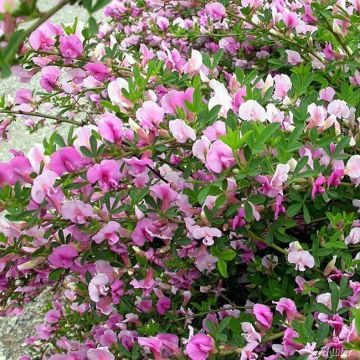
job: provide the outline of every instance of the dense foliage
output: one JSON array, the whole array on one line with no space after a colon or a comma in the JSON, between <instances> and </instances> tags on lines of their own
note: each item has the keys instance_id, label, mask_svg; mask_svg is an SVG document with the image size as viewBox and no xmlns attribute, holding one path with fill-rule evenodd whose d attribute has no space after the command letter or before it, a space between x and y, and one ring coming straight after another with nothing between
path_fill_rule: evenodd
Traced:
<instances>
[{"instance_id":1,"label":"dense foliage","mask_svg":"<svg viewBox=\"0 0 360 360\"><path fill-rule=\"evenodd\" d=\"M359 122L360 110L360 1L224 0L220 2L148 0L144 1L81 1L90 13L89 23L57 24L43 22L26 37L23 30L19 49L12 50L11 71L25 84L32 79L40 85L35 92L26 85L17 91L14 100L6 95L0 100L1 132L4 142L13 121L25 121L31 133L45 126L55 126L53 134L41 144L35 144L28 154L12 150L13 159L0 163L0 207L4 215L0 224L0 269L1 315L20 315L23 306L45 291L54 293L43 322L27 340L27 354L20 359L83 360L142 359L360 359L360 283L358 266L360 259L360 154ZM22 20L17 2L5 0L0 1L3 23ZM98 24L91 14L104 4L108 23ZM7 50L13 45L4 32Z\"/></svg>"}]
</instances>

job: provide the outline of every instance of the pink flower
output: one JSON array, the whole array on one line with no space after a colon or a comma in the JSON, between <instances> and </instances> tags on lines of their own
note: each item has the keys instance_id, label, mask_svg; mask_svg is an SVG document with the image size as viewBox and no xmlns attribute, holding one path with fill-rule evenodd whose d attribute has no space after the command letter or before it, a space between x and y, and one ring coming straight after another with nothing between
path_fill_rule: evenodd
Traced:
<instances>
[{"instance_id":1,"label":"pink flower","mask_svg":"<svg viewBox=\"0 0 360 360\"><path fill-rule=\"evenodd\" d=\"M100 164L96 164L88 170L87 174L87 178L89 182L93 184L97 182L99 186L103 191L107 191L112 188L116 188L120 179L121 179L120 167L115 160L103 160Z\"/></svg>"},{"instance_id":2,"label":"pink flower","mask_svg":"<svg viewBox=\"0 0 360 360\"><path fill-rule=\"evenodd\" d=\"M253 308L253 312L257 320L262 325L267 329L269 329L270 328L272 323L273 315L269 307L265 305L261 304L255 304Z\"/></svg>"},{"instance_id":3,"label":"pink flower","mask_svg":"<svg viewBox=\"0 0 360 360\"><path fill-rule=\"evenodd\" d=\"M178 107L179 108L184 110L188 116L189 112L189 109L188 111L184 103L187 101L191 103L193 102L193 98L194 88L188 88L187 90L183 91L172 90L167 93L161 100L161 107L164 109L165 113L173 114L174 116L177 112Z\"/></svg>"},{"instance_id":4,"label":"pink flower","mask_svg":"<svg viewBox=\"0 0 360 360\"><path fill-rule=\"evenodd\" d=\"M32 91L28 89L18 89L15 95L15 103L18 104L30 104L33 100L32 95Z\"/></svg>"},{"instance_id":5,"label":"pink flower","mask_svg":"<svg viewBox=\"0 0 360 360\"><path fill-rule=\"evenodd\" d=\"M109 288L108 287L109 279L107 275L103 273L99 273L94 277L93 277L89 284L88 288L90 299L96 303L100 301L101 296L106 296L108 292Z\"/></svg>"},{"instance_id":6,"label":"pink flower","mask_svg":"<svg viewBox=\"0 0 360 360\"><path fill-rule=\"evenodd\" d=\"M107 78L110 71L108 67L105 65L99 62L94 62L96 63L87 63L84 67L84 69L88 71L95 79L102 82L103 81Z\"/></svg>"},{"instance_id":7,"label":"pink flower","mask_svg":"<svg viewBox=\"0 0 360 360\"><path fill-rule=\"evenodd\" d=\"M288 259L289 263L295 264L295 269L301 271L305 271L305 267L312 268L313 268L315 264L313 256L307 251L303 250L301 246L298 241L296 241L289 244L289 248Z\"/></svg>"},{"instance_id":8,"label":"pink flower","mask_svg":"<svg viewBox=\"0 0 360 360\"><path fill-rule=\"evenodd\" d=\"M287 320L290 322L295 318L298 313L295 302L292 299L281 297L278 302L274 302L276 305L276 310L282 314L282 315L285 313Z\"/></svg>"},{"instance_id":9,"label":"pink flower","mask_svg":"<svg viewBox=\"0 0 360 360\"><path fill-rule=\"evenodd\" d=\"M56 87L57 85L57 81L61 74L61 72L58 67L52 66L46 66L48 67L43 67L41 71L41 75L40 84L42 88L48 92L52 92Z\"/></svg>"},{"instance_id":10,"label":"pink flower","mask_svg":"<svg viewBox=\"0 0 360 360\"><path fill-rule=\"evenodd\" d=\"M268 176L259 175L255 177L257 181L262 184L261 192L265 195L271 197L275 197L280 194L281 195L284 193L282 188L284 184L288 178L288 174L290 170L290 166L287 164L278 164L275 172L272 178L270 180Z\"/></svg>"},{"instance_id":11,"label":"pink flower","mask_svg":"<svg viewBox=\"0 0 360 360\"><path fill-rule=\"evenodd\" d=\"M298 52L291 50L287 50L285 51L287 54L287 60L289 64L293 65L297 65L303 62L303 60Z\"/></svg>"},{"instance_id":12,"label":"pink flower","mask_svg":"<svg viewBox=\"0 0 360 360\"><path fill-rule=\"evenodd\" d=\"M244 333L242 334L247 342L250 343L255 342L260 343L261 341L261 337L259 333L255 330L253 325L249 322L242 322L241 325L241 327Z\"/></svg>"},{"instance_id":13,"label":"pink flower","mask_svg":"<svg viewBox=\"0 0 360 360\"><path fill-rule=\"evenodd\" d=\"M153 239L152 238L148 233L146 230L147 226L153 223L153 220L146 218L144 218L137 223L135 228L131 236L132 240L135 245L142 246L146 243L144 242L150 241Z\"/></svg>"},{"instance_id":14,"label":"pink flower","mask_svg":"<svg viewBox=\"0 0 360 360\"><path fill-rule=\"evenodd\" d=\"M53 187L55 183L55 181L58 177L58 175L52 171L48 170L44 170L43 173L35 178L33 184L31 191L31 195L33 200L38 204L41 204L44 200L47 197L51 196L54 191Z\"/></svg>"},{"instance_id":15,"label":"pink flower","mask_svg":"<svg viewBox=\"0 0 360 360\"><path fill-rule=\"evenodd\" d=\"M82 56L84 49L83 50L83 45L81 41L77 35L71 34L73 35L65 35L60 37L60 42L59 46L61 53L63 57L68 58L75 59L81 56Z\"/></svg>"},{"instance_id":16,"label":"pink flower","mask_svg":"<svg viewBox=\"0 0 360 360\"><path fill-rule=\"evenodd\" d=\"M117 117L114 115L110 113L104 113L100 118L97 125L98 125L98 130L100 135L106 140L112 143L120 144L124 134L122 121Z\"/></svg>"},{"instance_id":17,"label":"pink flower","mask_svg":"<svg viewBox=\"0 0 360 360\"><path fill-rule=\"evenodd\" d=\"M197 268L200 272L211 271L215 269L215 265L218 261L218 258L210 254L206 249L206 247L202 247L194 254L195 262L195 264Z\"/></svg>"},{"instance_id":18,"label":"pink flower","mask_svg":"<svg viewBox=\"0 0 360 360\"><path fill-rule=\"evenodd\" d=\"M172 202L177 199L178 195L178 193L171 188L170 184L159 184L152 186L150 189L152 196L162 201L161 210L164 212L168 210Z\"/></svg>"},{"instance_id":19,"label":"pink flower","mask_svg":"<svg viewBox=\"0 0 360 360\"><path fill-rule=\"evenodd\" d=\"M83 167L84 163L84 159L77 150L73 147L69 146L70 147L65 147L61 148L51 155L50 160L49 168L60 176L66 173L70 173L79 170Z\"/></svg>"},{"instance_id":20,"label":"pink flower","mask_svg":"<svg viewBox=\"0 0 360 360\"><path fill-rule=\"evenodd\" d=\"M145 347L151 351L153 355L155 360L163 360L178 356L180 353L179 345L179 340L177 336L173 334L159 334L154 337L139 337L138 340L139 345Z\"/></svg>"},{"instance_id":21,"label":"pink flower","mask_svg":"<svg viewBox=\"0 0 360 360\"><path fill-rule=\"evenodd\" d=\"M90 349L88 350L86 355L87 355L88 360L115 360L115 356L109 351L108 347L100 347L96 349Z\"/></svg>"},{"instance_id":22,"label":"pink flower","mask_svg":"<svg viewBox=\"0 0 360 360\"><path fill-rule=\"evenodd\" d=\"M63 30L61 26L55 25L49 22L47 22L39 27L33 32L31 34L29 38L29 43L32 48L36 51L40 50L47 51L51 50L55 43L55 37L63 34Z\"/></svg>"},{"instance_id":23,"label":"pink flower","mask_svg":"<svg viewBox=\"0 0 360 360\"><path fill-rule=\"evenodd\" d=\"M85 224L86 222L86 218L93 218L94 216L93 210L91 205L87 204L80 200L71 200L73 201L68 201L63 204L61 208L61 213L64 219L70 220L74 223L79 224Z\"/></svg>"},{"instance_id":24,"label":"pink flower","mask_svg":"<svg viewBox=\"0 0 360 360\"><path fill-rule=\"evenodd\" d=\"M308 127L310 129L314 127L320 127L324 126L324 123L326 119L327 113L326 109L322 106L317 106L317 105L313 103L308 106L307 110L310 115L310 117L307 121L309 122Z\"/></svg>"},{"instance_id":25,"label":"pink flower","mask_svg":"<svg viewBox=\"0 0 360 360\"><path fill-rule=\"evenodd\" d=\"M239 106L239 114L240 118L246 121L257 121L257 120L262 122L266 121L266 112L265 110L257 101L253 100L248 100Z\"/></svg>"},{"instance_id":26,"label":"pink flower","mask_svg":"<svg viewBox=\"0 0 360 360\"><path fill-rule=\"evenodd\" d=\"M275 99L279 99L284 98L292 87L292 84L290 78L286 75L283 74L279 75L275 75L274 79L275 85L274 97Z\"/></svg>"},{"instance_id":27,"label":"pink flower","mask_svg":"<svg viewBox=\"0 0 360 360\"><path fill-rule=\"evenodd\" d=\"M110 245L112 245L116 244L119 240L119 238L118 234L121 228L120 224L114 221L111 221L105 225L97 234L93 236L93 240L98 244L104 241L105 240L107 240Z\"/></svg>"},{"instance_id":28,"label":"pink flower","mask_svg":"<svg viewBox=\"0 0 360 360\"><path fill-rule=\"evenodd\" d=\"M163 121L165 110L152 101L145 101L142 105L142 107L136 111L136 118L140 121L140 125L146 130L157 131L160 124Z\"/></svg>"},{"instance_id":29,"label":"pink flower","mask_svg":"<svg viewBox=\"0 0 360 360\"><path fill-rule=\"evenodd\" d=\"M77 251L73 245L59 245L61 246L55 248L52 252L48 258L49 264L56 268L64 268L66 269L71 267L74 263L74 259L78 256L78 252Z\"/></svg>"},{"instance_id":30,"label":"pink flower","mask_svg":"<svg viewBox=\"0 0 360 360\"><path fill-rule=\"evenodd\" d=\"M215 350L215 344L213 338L208 335L207 335L200 333L198 334L193 336L187 344L186 347L186 352L190 359L193 360L206 360L211 353Z\"/></svg>"},{"instance_id":31,"label":"pink flower","mask_svg":"<svg viewBox=\"0 0 360 360\"><path fill-rule=\"evenodd\" d=\"M224 170L231 167L235 164L235 160L231 148L220 140L216 140L211 146L208 152L206 160L206 165L208 169L216 173L220 173Z\"/></svg>"},{"instance_id":32,"label":"pink flower","mask_svg":"<svg viewBox=\"0 0 360 360\"><path fill-rule=\"evenodd\" d=\"M345 174L350 177L351 181L355 183L357 186L360 182L360 155L354 155L352 156L351 156L346 165L345 170Z\"/></svg>"},{"instance_id":33,"label":"pink flower","mask_svg":"<svg viewBox=\"0 0 360 360\"><path fill-rule=\"evenodd\" d=\"M223 4L222 4L218 2L213 2L215 3L210 3L206 4L205 8L205 12L211 19L215 21L219 21L223 19L226 15L226 10Z\"/></svg>"},{"instance_id":34,"label":"pink flower","mask_svg":"<svg viewBox=\"0 0 360 360\"><path fill-rule=\"evenodd\" d=\"M286 26L291 29L296 27L299 23L299 19L296 13L288 11L283 11L283 20Z\"/></svg>"},{"instance_id":35,"label":"pink flower","mask_svg":"<svg viewBox=\"0 0 360 360\"><path fill-rule=\"evenodd\" d=\"M161 315L165 315L171 308L171 300L167 297L163 296L165 297L161 297L156 304L156 308L157 312Z\"/></svg>"},{"instance_id":36,"label":"pink flower","mask_svg":"<svg viewBox=\"0 0 360 360\"><path fill-rule=\"evenodd\" d=\"M210 246L214 244L214 237L221 237L222 235L221 231L220 230L216 228L204 227L196 226L192 234L195 239L203 239L203 243L207 246Z\"/></svg>"},{"instance_id":37,"label":"pink flower","mask_svg":"<svg viewBox=\"0 0 360 360\"><path fill-rule=\"evenodd\" d=\"M220 136L225 135L226 135L226 126L224 122L219 120L217 121L215 121L212 125L207 127L203 132L203 133L210 141L214 141L218 139Z\"/></svg>"},{"instance_id":38,"label":"pink flower","mask_svg":"<svg viewBox=\"0 0 360 360\"><path fill-rule=\"evenodd\" d=\"M313 200L314 200L317 194L321 194L325 192L325 188L321 185L324 185L326 182L326 178L322 175L320 175L315 181L312 187L311 195Z\"/></svg>"},{"instance_id":39,"label":"pink flower","mask_svg":"<svg viewBox=\"0 0 360 360\"><path fill-rule=\"evenodd\" d=\"M196 135L195 131L182 120L178 119L169 122L169 129L172 134L179 143L185 143L189 138L193 141L197 140L196 139Z\"/></svg>"},{"instance_id":40,"label":"pink flower","mask_svg":"<svg viewBox=\"0 0 360 360\"><path fill-rule=\"evenodd\" d=\"M344 176L344 169L334 169L327 180L327 186L332 186L336 187L340 185L342 177Z\"/></svg>"},{"instance_id":41,"label":"pink flower","mask_svg":"<svg viewBox=\"0 0 360 360\"><path fill-rule=\"evenodd\" d=\"M332 87L328 87L323 89L319 91L320 99L321 99L325 101L330 102L332 101L336 93L334 89Z\"/></svg>"}]
</instances>

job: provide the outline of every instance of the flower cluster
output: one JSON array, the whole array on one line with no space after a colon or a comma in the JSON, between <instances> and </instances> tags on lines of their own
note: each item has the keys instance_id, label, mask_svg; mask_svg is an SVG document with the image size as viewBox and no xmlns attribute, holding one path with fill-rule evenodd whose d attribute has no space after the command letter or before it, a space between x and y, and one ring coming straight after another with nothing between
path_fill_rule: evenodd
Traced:
<instances>
[{"instance_id":1,"label":"flower cluster","mask_svg":"<svg viewBox=\"0 0 360 360\"><path fill-rule=\"evenodd\" d=\"M41 88L33 92L25 85L17 91L14 99L4 96L0 102L1 136L6 140L8 127L15 121L24 121L32 132L44 126L54 126L54 133L27 153L12 150L12 160L0 162L0 207L4 214L0 222L0 271L1 315L16 315L43 291L53 289L53 295L43 321L26 341L29 353L20 360L41 359L59 360L168 359L263 359L267 360L340 358L357 359L360 355L360 281L359 277L360 243L360 157L359 118L360 112L359 1L226 0L219 2L145 0L113 0L104 8L108 21L98 25L91 15L88 24L57 25L47 21L35 29L21 47L11 71L25 84L34 78ZM89 1L82 1L91 14L96 7Z\"/></svg>"}]
</instances>

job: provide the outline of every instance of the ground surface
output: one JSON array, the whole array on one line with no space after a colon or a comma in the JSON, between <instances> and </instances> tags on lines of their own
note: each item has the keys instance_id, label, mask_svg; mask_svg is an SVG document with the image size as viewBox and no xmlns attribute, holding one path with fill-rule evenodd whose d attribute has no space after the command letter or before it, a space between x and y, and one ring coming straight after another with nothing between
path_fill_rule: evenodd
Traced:
<instances>
[{"instance_id":1,"label":"ground surface","mask_svg":"<svg viewBox=\"0 0 360 360\"><path fill-rule=\"evenodd\" d=\"M41 309L50 296L42 296L35 302L27 306L23 315L18 317L6 318L0 318L0 360L17 360L24 352L24 348L23 343L25 338L32 334L32 330L35 325L42 321L43 315ZM7 151L12 148L26 152L37 142L41 142L44 137L52 131L51 127L45 128L34 134L30 134L25 128L24 124L19 121L11 129L9 136L9 141L5 142L0 139L0 161L8 160L12 155ZM68 6L55 15L51 20L54 22L71 23L77 15L79 21L86 21L87 17L87 13L78 7ZM13 96L19 87L35 88L34 82L26 85L20 84L13 78L3 80L0 79L0 94L6 93L9 96ZM40 0L40 7L44 10L55 3L51 1Z\"/></svg>"}]
</instances>

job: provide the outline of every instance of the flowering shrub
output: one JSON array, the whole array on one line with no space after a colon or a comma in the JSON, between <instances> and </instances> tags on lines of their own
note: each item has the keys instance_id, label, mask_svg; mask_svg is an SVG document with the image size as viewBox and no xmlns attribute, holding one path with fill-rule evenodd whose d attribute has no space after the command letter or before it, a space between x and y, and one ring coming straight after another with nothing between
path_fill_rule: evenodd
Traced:
<instances>
[{"instance_id":1,"label":"flowering shrub","mask_svg":"<svg viewBox=\"0 0 360 360\"><path fill-rule=\"evenodd\" d=\"M5 216L1 223L0 289L2 315L16 315L44 290L54 290L44 321L26 341L29 355L20 358L61 360L164 359L358 359L360 355L360 284L359 280L360 208L359 102L360 98L359 45L360 1L273 1L251 0L211 2L146 0L132 1L113 0L104 9L109 22L99 25L91 15L88 24L61 25L45 22L33 30L11 61L12 71L25 83L35 78L41 89L19 88L14 99L3 97L0 104L2 138L14 121L25 121L31 132L55 122L54 133L41 144L35 144L28 154L12 150L13 159L0 163L0 204ZM4 20L17 10L2 1ZM90 14L96 9L91 1L81 1Z\"/></svg>"}]
</instances>

